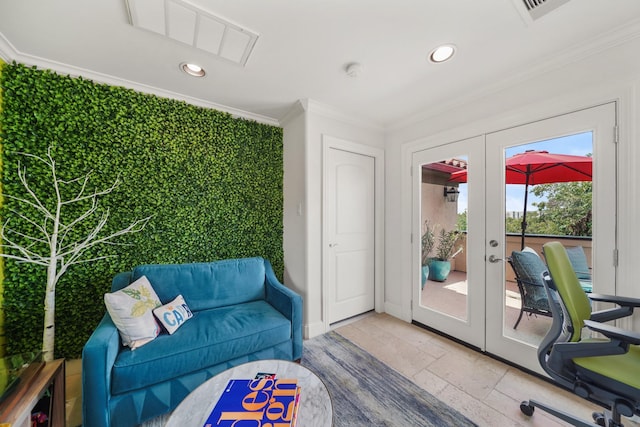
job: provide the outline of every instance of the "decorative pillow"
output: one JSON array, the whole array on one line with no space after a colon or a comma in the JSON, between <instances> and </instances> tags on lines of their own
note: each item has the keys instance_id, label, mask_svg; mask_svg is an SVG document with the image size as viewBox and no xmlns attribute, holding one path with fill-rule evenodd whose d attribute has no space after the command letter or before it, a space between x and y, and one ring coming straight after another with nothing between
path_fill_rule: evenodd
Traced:
<instances>
[{"instance_id":1,"label":"decorative pillow","mask_svg":"<svg viewBox=\"0 0 640 427\"><path fill-rule=\"evenodd\" d=\"M124 345L129 346L133 350L153 340L159 334L160 329L151 311L162 304L147 278L143 276L126 287L118 291L104 295L105 304L110 315L119 332Z\"/></svg>"},{"instance_id":2,"label":"decorative pillow","mask_svg":"<svg viewBox=\"0 0 640 427\"><path fill-rule=\"evenodd\" d=\"M587 259L584 250L582 246L577 246L573 247L566 247L566 252L570 262L579 280L591 280L591 275L590 270L588 266Z\"/></svg>"},{"instance_id":3,"label":"decorative pillow","mask_svg":"<svg viewBox=\"0 0 640 427\"><path fill-rule=\"evenodd\" d=\"M194 316L181 295L178 295L173 301L163 306L154 309L153 312L168 332L170 334L172 334L187 320Z\"/></svg>"},{"instance_id":4,"label":"decorative pillow","mask_svg":"<svg viewBox=\"0 0 640 427\"><path fill-rule=\"evenodd\" d=\"M543 273L548 269L540 257L535 252L525 251L513 251L511 255L511 263L518 279L524 282L528 285L538 286L544 290Z\"/></svg>"},{"instance_id":5,"label":"decorative pillow","mask_svg":"<svg viewBox=\"0 0 640 427\"><path fill-rule=\"evenodd\" d=\"M522 250L522 252L529 252L535 254L537 256L539 256L537 252L532 248L527 246L525 246Z\"/></svg>"}]
</instances>

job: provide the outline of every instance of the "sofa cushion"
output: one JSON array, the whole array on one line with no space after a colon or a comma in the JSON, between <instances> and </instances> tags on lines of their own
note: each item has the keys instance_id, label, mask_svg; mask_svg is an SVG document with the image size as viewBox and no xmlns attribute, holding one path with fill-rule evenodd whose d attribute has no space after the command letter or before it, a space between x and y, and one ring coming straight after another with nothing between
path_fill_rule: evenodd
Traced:
<instances>
[{"instance_id":1,"label":"sofa cushion","mask_svg":"<svg viewBox=\"0 0 640 427\"><path fill-rule=\"evenodd\" d=\"M123 344L135 349L153 340L158 334L160 329L152 312L153 309L161 305L160 301L148 279L144 275L125 288L113 293L104 294L104 301L108 312L119 331Z\"/></svg>"},{"instance_id":2,"label":"sofa cushion","mask_svg":"<svg viewBox=\"0 0 640 427\"><path fill-rule=\"evenodd\" d=\"M187 302L192 312L263 299L264 295L265 270L264 259L257 257L218 261L209 263L143 265L134 268L131 280L135 280L144 275L148 278L161 301L166 304L181 294Z\"/></svg>"},{"instance_id":3,"label":"sofa cushion","mask_svg":"<svg viewBox=\"0 0 640 427\"><path fill-rule=\"evenodd\" d=\"M255 301L247 303L196 312L193 317L172 335L160 335L153 341L135 351L124 349L118 355L112 369L112 395L144 387L193 372L274 346L291 338L291 322L265 301Z\"/></svg>"}]
</instances>

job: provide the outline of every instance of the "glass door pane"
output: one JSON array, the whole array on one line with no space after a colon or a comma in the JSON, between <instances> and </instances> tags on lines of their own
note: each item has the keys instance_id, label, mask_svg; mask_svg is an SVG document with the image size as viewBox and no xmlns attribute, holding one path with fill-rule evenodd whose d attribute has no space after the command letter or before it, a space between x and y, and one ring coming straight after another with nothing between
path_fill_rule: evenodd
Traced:
<instances>
[{"instance_id":1,"label":"glass door pane","mask_svg":"<svg viewBox=\"0 0 640 427\"><path fill-rule=\"evenodd\" d=\"M483 136L444 145L414 153L412 164L414 172L413 204L415 213L413 227L414 257L412 261L415 273L412 283L413 319L421 323L478 347L484 349L484 260L481 254L484 250L484 199L482 195L484 179L484 143Z\"/></svg>"},{"instance_id":2,"label":"glass door pane","mask_svg":"<svg viewBox=\"0 0 640 427\"><path fill-rule=\"evenodd\" d=\"M590 258L592 238L592 193L593 132L582 133L509 147L504 150L504 161L507 168L512 168L514 175L505 174L505 208L506 252L508 256L525 249L540 256L540 266L544 269L542 258L542 246L549 241L559 241L577 256L581 252L584 256L583 261L584 267L580 273L586 287L591 291L591 262ZM537 278L528 278L528 272L522 270L523 263L520 259L505 266L506 287L505 298L504 334L537 347L551 325L550 310L543 289L539 287Z\"/></svg>"},{"instance_id":3,"label":"glass door pane","mask_svg":"<svg viewBox=\"0 0 640 427\"><path fill-rule=\"evenodd\" d=\"M445 159L435 162L423 164L421 168L422 179L421 186L421 220L422 227L421 244L421 264L422 272L421 281L420 306L467 321L467 294L466 248L467 184L450 181L452 174L467 171L467 156L459 155L453 158Z\"/></svg>"}]
</instances>

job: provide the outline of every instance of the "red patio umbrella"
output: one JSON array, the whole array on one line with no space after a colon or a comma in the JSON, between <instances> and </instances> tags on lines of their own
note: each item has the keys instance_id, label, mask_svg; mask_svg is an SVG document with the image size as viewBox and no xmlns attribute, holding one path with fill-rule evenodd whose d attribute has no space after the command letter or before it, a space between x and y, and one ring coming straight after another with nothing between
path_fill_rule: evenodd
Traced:
<instances>
[{"instance_id":1,"label":"red patio umbrella","mask_svg":"<svg viewBox=\"0 0 640 427\"><path fill-rule=\"evenodd\" d=\"M505 180L506 184L525 184L525 191L523 217L521 225L522 230L521 243L521 248L524 248L525 235L528 192L528 186L533 185L564 182L591 181L592 177L592 158L587 156L581 156L562 154L555 154L544 151L529 150L516 154L506 160ZM467 171L463 170L451 174L450 181L462 183L467 181Z\"/></svg>"}]
</instances>

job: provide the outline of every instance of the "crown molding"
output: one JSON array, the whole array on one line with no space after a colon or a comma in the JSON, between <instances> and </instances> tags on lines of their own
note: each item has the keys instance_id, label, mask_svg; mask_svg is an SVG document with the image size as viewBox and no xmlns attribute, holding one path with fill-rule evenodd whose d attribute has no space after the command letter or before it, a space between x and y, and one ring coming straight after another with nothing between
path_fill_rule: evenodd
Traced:
<instances>
[{"instance_id":1,"label":"crown molding","mask_svg":"<svg viewBox=\"0 0 640 427\"><path fill-rule=\"evenodd\" d=\"M350 114L347 114L331 106L312 99L299 100L305 111L338 121L365 129L377 132L384 132L384 127L370 120L362 119Z\"/></svg>"},{"instance_id":2,"label":"crown molding","mask_svg":"<svg viewBox=\"0 0 640 427\"><path fill-rule=\"evenodd\" d=\"M281 126L285 126L289 122L305 112L311 114L320 116L365 129L378 132L382 132L385 129L373 122L355 117L351 115L346 114L331 106L312 99L305 98L296 101L280 121Z\"/></svg>"},{"instance_id":3,"label":"crown molding","mask_svg":"<svg viewBox=\"0 0 640 427\"><path fill-rule=\"evenodd\" d=\"M306 105L303 100L298 100L293 104L289 110L279 122L282 127L287 126L290 122L298 117L303 114L306 110Z\"/></svg>"},{"instance_id":4,"label":"crown molding","mask_svg":"<svg viewBox=\"0 0 640 427\"><path fill-rule=\"evenodd\" d=\"M6 39L2 33L0 33L0 57L3 61L8 62L12 61L17 55L17 51L13 45Z\"/></svg>"},{"instance_id":5,"label":"crown molding","mask_svg":"<svg viewBox=\"0 0 640 427\"><path fill-rule=\"evenodd\" d=\"M154 87L81 68L35 56L21 53L0 33L0 57L7 62L13 61L42 69L49 69L61 74L65 74L74 77L81 77L98 83L102 83L114 86L120 86L140 92L157 96L186 102L193 105L213 109L231 114L233 117L250 120L265 124L279 127L280 123L278 119L211 102L201 99Z\"/></svg>"}]
</instances>

